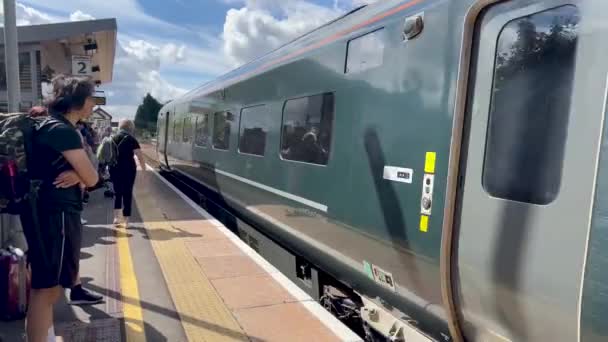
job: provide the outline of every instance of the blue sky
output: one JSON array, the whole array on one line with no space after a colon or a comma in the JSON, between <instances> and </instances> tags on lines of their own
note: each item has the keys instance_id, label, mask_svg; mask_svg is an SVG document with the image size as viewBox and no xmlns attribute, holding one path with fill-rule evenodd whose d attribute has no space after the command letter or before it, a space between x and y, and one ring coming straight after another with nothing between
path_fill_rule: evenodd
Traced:
<instances>
[{"instance_id":1,"label":"blue sky","mask_svg":"<svg viewBox=\"0 0 608 342\"><path fill-rule=\"evenodd\" d=\"M256 57L292 38L316 27L363 3L371 3L379 0L93 0L17 0L18 25L26 25L106 18L116 18L118 25L118 38L113 83L103 86L108 98L108 109L116 118L133 117L137 106L147 91L162 101L167 101Z\"/></svg>"}]
</instances>

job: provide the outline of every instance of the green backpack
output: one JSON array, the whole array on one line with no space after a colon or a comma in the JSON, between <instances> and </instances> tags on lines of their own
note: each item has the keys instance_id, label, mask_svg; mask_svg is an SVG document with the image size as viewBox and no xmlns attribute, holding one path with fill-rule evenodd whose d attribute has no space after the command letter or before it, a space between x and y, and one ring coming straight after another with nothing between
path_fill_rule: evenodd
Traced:
<instances>
[{"instance_id":1,"label":"green backpack","mask_svg":"<svg viewBox=\"0 0 608 342\"><path fill-rule=\"evenodd\" d=\"M107 165L111 167L116 166L118 161L119 147L125 139L124 140L124 136L117 145L115 142L115 135L111 135L111 136L104 138L100 144L97 150L97 157L99 164L103 164Z\"/></svg>"},{"instance_id":2,"label":"green backpack","mask_svg":"<svg viewBox=\"0 0 608 342\"><path fill-rule=\"evenodd\" d=\"M32 155L32 149L33 135L43 118L33 118L24 113L10 113L8 114L0 114L0 212L5 212L17 214L19 205L25 200L30 192L32 184L28 175L28 160Z\"/></svg>"}]
</instances>

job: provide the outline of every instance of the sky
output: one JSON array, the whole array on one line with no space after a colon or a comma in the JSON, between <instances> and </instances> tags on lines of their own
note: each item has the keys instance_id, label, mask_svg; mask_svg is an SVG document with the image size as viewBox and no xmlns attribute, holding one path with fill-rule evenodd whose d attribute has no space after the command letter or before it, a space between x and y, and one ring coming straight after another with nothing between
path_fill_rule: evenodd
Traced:
<instances>
[{"instance_id":1,"label":"sky","mask_svg":"<svg viewBox=\"0 0 608 342\"><path fill-rule=\"evenodd\" d=\"M146 93L150 93L162 102L168 101L263 54L285 42L318 26L357 6L383 0L95 0L17 0L17 25L26 25L108 18L117 18L118 32L115 63L112 83L101 87L106 92L107 102L106 109L116 118L133 118L137 107Z\"/></svg>"}]
</instances>

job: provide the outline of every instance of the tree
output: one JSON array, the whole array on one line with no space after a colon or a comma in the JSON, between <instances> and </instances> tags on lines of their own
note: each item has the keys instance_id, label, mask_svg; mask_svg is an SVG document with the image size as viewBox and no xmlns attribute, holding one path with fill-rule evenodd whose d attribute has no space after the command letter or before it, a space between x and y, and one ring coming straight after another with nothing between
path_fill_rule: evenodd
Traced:
<instances>
[{"instance_id":1,"label":"tree","mask_svg":"<svg viewBox=\"0 0 608 342\"><path fill-rule=\"evenodd\" d=\"M153 132L156 130L156 126L159 112L162 106L162 104L157 100L149 93L143 98L143 103L139 105L136 113L134 122L137 129L141 131L146 131Z\"/></svg>"}]
</instances>

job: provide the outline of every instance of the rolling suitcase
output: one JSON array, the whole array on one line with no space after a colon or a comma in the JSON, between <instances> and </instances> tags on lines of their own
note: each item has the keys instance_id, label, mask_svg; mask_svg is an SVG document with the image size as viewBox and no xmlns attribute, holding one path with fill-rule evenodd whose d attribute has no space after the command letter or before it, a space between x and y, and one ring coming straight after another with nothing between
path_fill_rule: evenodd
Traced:
<instances>
[{"instance_id":1,"label":"rolling suitcase","mask_svg":"<svg viewBox=\"0 0 608 342\"><path fill-rule=\"evenodd\" d=\"M9 247L4 249L0 249L0 318L4 320L12 320L21 319L25 317L27 310L31 280L24 253L18 248Z\"/></svg>"}]
</instances>

